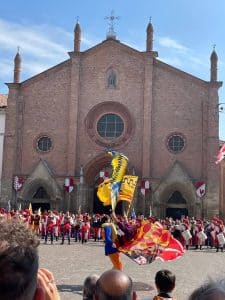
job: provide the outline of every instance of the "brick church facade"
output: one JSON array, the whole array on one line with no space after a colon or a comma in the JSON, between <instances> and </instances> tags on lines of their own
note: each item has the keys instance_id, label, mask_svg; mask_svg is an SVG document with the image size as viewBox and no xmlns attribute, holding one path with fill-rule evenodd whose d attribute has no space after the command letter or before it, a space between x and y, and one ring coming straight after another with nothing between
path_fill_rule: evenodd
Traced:
<instances>
[{"instance_id":1,"label":"brick church facade","mask_svg":"<svg viewBox=\"0 0 225 300\"><path fill-rule=\"evenodd\" d=\"M146 214L150 212L159 217L171 216L178 217L183 214L191 216L210 216L219 214L219 169L214 160L219 148L217 107L218 103L218 90L223 84L217 80L217 56L214 49L210 58L211 68L210 81L205 81L160 61L157 52L153 50L153 28L151 23L148 24L146 38L146 50L142 52L123 44L111 33L103 42L85 51L80 52L81 36L81 28L77 22L74 32L74 51L70 52L68 60L20 83L21 59L19 52L15 58L14 83L8 83L9 92L7 109L3 161L1 205L6 206L9 199L12 205L26 207L31 201L34 207L76 211L81 205L82 211L97 212L99 208L96 191L100 171L110 171L110 158L106 153L106 149L110 148L123 153L129 158L128 174L135 174L139 176L139 180L133 203L135 210ZM195 185L201 181L206 183L206 194L201 198L197 197ZM140 191L140 180L150 180L150 190L144 197ZM74 188L70 194L66 193L64 187L65 178L73 178ZM16 192L12 183L15 175L23 179L22 188Z\"/></svg>"}]
</instances>

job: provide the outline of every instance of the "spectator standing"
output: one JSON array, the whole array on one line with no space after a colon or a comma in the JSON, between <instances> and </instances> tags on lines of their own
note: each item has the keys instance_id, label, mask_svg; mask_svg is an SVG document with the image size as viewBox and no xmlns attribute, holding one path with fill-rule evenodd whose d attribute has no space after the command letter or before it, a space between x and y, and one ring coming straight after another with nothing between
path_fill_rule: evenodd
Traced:
<instances>
[{"instance_id":1,"label":"spectator standing","mask_svg":"<svg viewBox=\"0 0 225 300\"><path fill-rule=\"evenodd\" d=\"M157 272L155 276L155 283L158 293L153 299L154 300L165 300L163 299L171 300L175 300L175 299L172 295L172 291L174 290L175 286L176 278L174 274L171 271L167 270L161 270Z\"/></svg>"},{"instance_id":2,"label":"spectator standing","mask_svg":"<svg viewBox=\"0 0 225 300\"><path fill-rule=\"evenodd\" d=\"M95 298L93 299L98 300L136 300L136 292L133 291L133 283L130 277L129 277L124 273L118 270L110 270L103 273L98 280L96 284Z\"/></svg>"},{"instance_id":3,"label":"spectator standing","mask_svg":"<svg viewBox=\"0 0 225 300\"><path fill-rule=\"evenodd\" d=\"M94 274L89 276L84 280L83 287L83 300L92 300L94 299L94 295L96 286L96 283L99 277L98 275Z\"/></svg>"}]
</instances>

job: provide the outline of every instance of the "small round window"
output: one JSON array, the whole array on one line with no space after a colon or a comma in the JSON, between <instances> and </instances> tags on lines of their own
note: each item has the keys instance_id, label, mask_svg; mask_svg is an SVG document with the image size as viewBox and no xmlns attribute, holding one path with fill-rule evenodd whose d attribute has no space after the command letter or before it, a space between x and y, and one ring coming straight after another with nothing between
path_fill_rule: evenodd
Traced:
<instances>
[{"instance_id":1,"label":"small round window","mask_svg":"<svg viewBox=\"0 0 225 300\"><path fill-rule=\"evenodd\" d=\"M169 151L174 153L178 153L182 151L183 151L183 150L185 146L185 140L182 135L178 134L174 134L170 136L169 137L167 141L167 146Z\"/></svg>"},{"instance_id":2,"label":"small round window","mask_svg":"<svg viewBox=\"0 0 225 300\"><path fill-rule=\"evenodd\" d=\"M43 136L39 138L37 142L37 148L39 151L46 152L50 150L51 150L52 147L52 143L51 139L47 136Z\"/></svg>"},{"instance_id":3,"label":"small round window","mask_svg":"<svg viewBox=\"0 0 225 300\"><path fill-rule=\"evenodd\" d=\"M120 137L124 131L124 123L120 116L119 116L115 114L106 114L102 116L97 123L97 131L100 136L104 138L111 139Z\"/></svg>"}]
</instances>

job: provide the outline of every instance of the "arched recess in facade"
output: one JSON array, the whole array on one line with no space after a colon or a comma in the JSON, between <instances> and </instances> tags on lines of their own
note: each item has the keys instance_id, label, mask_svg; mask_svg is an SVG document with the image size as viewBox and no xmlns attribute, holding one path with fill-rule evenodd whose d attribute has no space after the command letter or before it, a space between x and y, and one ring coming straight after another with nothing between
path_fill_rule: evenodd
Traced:
<instances>
[{"instance_id":1,"label":"arched recess in facade","mask_svg":"<svg viewBox=\"0 0 225 300\"><path fill-rule=\"evenodd\" d=\"M56 183L54 184L48 180L47 180L40 178L35 178L35 179L26 181L21 191L18 196L18 201L20 201L22 205L22 207L25 206L25 207L29 205L29 203L35 204L36 203L49 204L49 208L52 209L61 209L61 203L62 197L60 189L58 188ZM46 196L42 198L36 197L35 196L38 192L41 187L44 191Z\"/></svg>"},{"instance_id":2,"label":"arched recess in facade","mask_svg":"<svg viewBox=\"0 0 225 300\"><path fill-rule=\"evenodd\" d=\"M164 218L166 215L166 210L169 208L176 208L174 207L180 208L187 209L189 217L190 216L192 216L200 214L200 211L198 211L198 207L196 197L196 192L192 182L176 182L175 180L175 182L168 184L165 182L161 184L159 189L154 192L153 197L153 201L152 205L153 207L153 211L156 215ZM173 202L171 198L171 196L175 193L180 193L180 194L183 199L183 201L179 203L175 201Z\"/></svg>"},{"instance_id":3,"label":"arched recess in facade","mask_svg":"<svg viewBox=\"0 0 225 300\"><path fill-rule=\"evenodd\" d=\"M100 173L100 171L104 170L108 170L110 169L111 159L110 155L107 154L106 151L102 151L101 153L87 163L84 167L84 175L86 187L88 194L80 200L78 199L82 204L82 208L84 211L93 212L93 211L95 207L95 202L97 201L96 194L97 190L96 190L98 183L98 177ZM86 199L86 200L84 204L84 199Z\"/></svg>"},{"instance_id":4,"label":"arched recess in facade","mask_svg":"<svg viewBox=\"0 0 225 300\"><path fill-rule=\"evenodd\" d=\"M93 186L95 183L95 179L96 177L102 169L107 168L109 168L111 163L111 156L106 153L107 152L103 152L101 153L93 159L87 163L88 164L84 166L84 176L87 184L91 186Z\"/></svg>"}]
</instances>

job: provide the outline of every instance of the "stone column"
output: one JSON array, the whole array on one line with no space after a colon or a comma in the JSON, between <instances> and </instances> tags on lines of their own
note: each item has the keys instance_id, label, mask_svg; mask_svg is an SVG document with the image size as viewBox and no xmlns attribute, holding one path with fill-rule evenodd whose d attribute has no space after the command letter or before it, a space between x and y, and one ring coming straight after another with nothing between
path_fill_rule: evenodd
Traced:
<instances>
[{"instance_id":1,"label":"stone column","mask_svg":"<svg viewBox=\"0 0 225 300\"><path fill-rule=\"evenodd\" d=\"M207 209L207 217L211 217L219 214L219 166L215 164L215 158L217 154L219 149L218 122L218 118L215 117L218 106L218 90L221 85L221 82L210 83L209 89L208 108L208 130L206 138L207 140L207 174L206 176L207 180L207 184L206 197L204 198L205 202L205 206Z\"/></svg>"},{"instance_id":2,"label":"stone column","mask_svg":"<svg viewBox=\"0 0 225 300\"><path fill-rule=\"evenodd\" d=\"M76 154L77 132L78 115L79 107L78 109L79 104L80 84L80 55L81 54L72 52L69 54L71 58L71 81L70 96L68 100L68 135L67 158L67 176L74 176L76 165Z\"/></svg>"},{"instance_id":3,"label":"stone column","mask_svg":"<svg viewBox=\"0 0 225 300\"><path fill-rule=\"evenodd\" d=\"M16 151L18 143L17 142L17 138L18 116L17 118L18 112L18 106L17 102L19 97L20 91L20 83L8 83L9 93L7 103L6 117L5 130L4 142L3 155L2 180L2 190L0 206L7 208L8 199L9 201L10 199L12 207L13 205L14 196L13 194L12 183L13 177L16 171L17 161L17 155Z\"/></svg>"},{"instance_id":4,"label":"stone column","mask_svg":"<svg viewBox=\"0 0 225 300\"><path fill-rule=\"evenodd\" d=\"M149 52L147 52L145 56L145 66L144 81L144 85L143 90L144 88L143 103L143 128L142 159L142 177L148 178L150 177L151 145L152 120L152 111L153 95L152 91L153 79L153 68L154 56Z\"/></svg>"}]
</instances>

